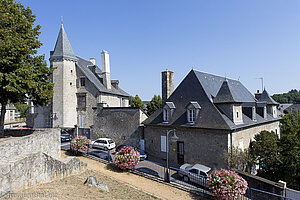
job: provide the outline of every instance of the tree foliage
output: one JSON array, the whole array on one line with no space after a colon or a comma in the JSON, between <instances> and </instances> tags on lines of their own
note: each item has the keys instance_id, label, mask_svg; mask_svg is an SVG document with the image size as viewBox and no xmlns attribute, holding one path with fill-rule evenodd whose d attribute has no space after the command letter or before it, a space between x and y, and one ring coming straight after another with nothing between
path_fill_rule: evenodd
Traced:
<instances>
[{"instance_id":1,"label":"tree foliage","mask_svg":"<svg viewBox=\"0 0 300 200\"><path fill-rule=\"evenodd\" d=\"M147 114L150 116L152 114L162 106L162 100L159 94L157 97L155 94L151 101L147 104Z\"/></svg>"},{"instance_id":2,"label":"tree foliage","mask_svg":"<svg viewBox=\"0 0 300 200\"><path fill-rule=\"evenodd\" d=\"M144 104L138 95L134 96L136 97L130 97L129 99L129 103L131 107L138 107L142 109L144 109Z\"/></svg>"},{"instance_id":3,"label":"tree foliage","mask_svg":"<svg viewBox=\"0 0 300 200\"><path fill-rule=\"evenodd\" d=\"M14 106L16 107L16 111L20 113L20 117L25 118L23 117L27 117L25 115L25 111L27 107L28 109L28 105L24 103L15 103Z\"/></svg>"},{"instance_id":4,"label":"tree foliage","mask_svg":"<svg viewBox=\"0 0 300 200\"><path fill-rule=\"evenodd\" d=\"M34 23L36 19L29 7L25 8L21 3L17 3L12 0L2 0L0 3L0 81L0 102L2 107L1 109L0 132L3 133L4 118L5 112L5 107L8 102L13 103L24 102L27 97L31 99L35 105L44 105L48 104L53 94L53 84L51 83L50 76L52 72L46 65L44 60L44 56L36 56L37 50L43 44L38 40L39 32L41 26L38 25L34 27Z\"/></svg>"},{"instance_id":5,"label":"tree foliage","mask_svg":"<svg viewBox=\"0 0 300 200\"><path fill-rule=\"evenodd\" d=\"M253 141L252 146L250 150L250 152L255 161L258 166L259 164L258 176L261 176L268 179L274 180L275 177L277 177L280 161L279 156L279 147L278 145L279 141L278 136L274 132L262 131L262 132L254 137L255 141Z\"/></svg>"},{"instance_id":6,"label":"tree foliage","mask_svg":"<svg viewBox=\"0 0 300 200\"><path fill-rule=\"evenodd\" d=\"M300 128L299 124L300 120L300 115L298 111L294 113L290 113L284 116L281 122L282 123L281 130L281 136L279 139L276 134L272 132L263 131L259 135L255 136L255 140L252 145L250 152L251 156L256 160L259 165L258 175L271 180L276 181L282 180L287 182L288 187L293 188L299 190L300 188Z\"/></svg>"},{"instance_id":7,"label":"tree foliage","mask_svg":"<svg viewBox=\"0 0 300 200\"><path fill-rule=\"evenodd\" d=\"M276 102L281 103L293 103L298 99L300 99L300 92L298 91L299 90L294 89L290 90L288 93L278 94L274 94L272 97Z\"/></svg>"}]
</instances>

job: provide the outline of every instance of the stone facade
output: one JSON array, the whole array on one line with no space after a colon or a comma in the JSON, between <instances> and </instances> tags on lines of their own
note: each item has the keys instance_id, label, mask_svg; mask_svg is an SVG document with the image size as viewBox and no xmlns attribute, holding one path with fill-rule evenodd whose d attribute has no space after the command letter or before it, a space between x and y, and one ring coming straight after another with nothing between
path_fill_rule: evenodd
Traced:
<instances>
[{"instance_id":1,"label":"stone facade","mask_svg":"<svg viewBox=\"0 0 300 200\"><path fill-rule=\"evenodd\" d=\"M143 139L143 127L141 123L148 117L141 109L137 108L124 108L96 107L94 113L95 111L94 124L91 130L91 140L96 140L97 138L104 137L112 138L117 145L124 144L129 144L138 147L140 146L140 140Z\"/></svg>"},{"instance_id":2,"label":"stone facade","mask_svg":"<svg viewBox=\"0 0 300 200\"><path fill-rule=\"evenodd\" d=\"M183 143L183 163L198 163L218 169L227 168L226 164L223 160L223 154L232 146L238 147L242 149L248 148L251 140L257 134L264 130L277 132L279 135L279 122L275 122L271 123L268 123L264 125L251 127L233 132L226 130L201 129L197 128L192 128L176 127L176 134L179 139L177 143L171 142L169 137L169 162L178 163L178 144L179 141ZM145 139L145 148L148 154L162 159L166 159L166 152L161 150L163 146L161 136L166 136L167 131L173 129L170 127L146 126L144 135ZM171 138L172 131L169 136Z\"/></svg>"},{"instance_id":3,"label":"stone facade","mask_svg":"<svg viewBox=\"0 0 300 200\"><path fill-rule=\"evenodd\" d=\"M77 102L76 94L77 90L76 85L76 77L75 60L62 58L60 59L50 59L51 64L49 65L53 68L57 68L53 72L52 79L54 86L54 90L52 108L52 113L55 113L57 118L56 120L53 120L53 127L58 127L71 128L77 125L77 114L76 110Z\"/></svg>"}]
</instances>

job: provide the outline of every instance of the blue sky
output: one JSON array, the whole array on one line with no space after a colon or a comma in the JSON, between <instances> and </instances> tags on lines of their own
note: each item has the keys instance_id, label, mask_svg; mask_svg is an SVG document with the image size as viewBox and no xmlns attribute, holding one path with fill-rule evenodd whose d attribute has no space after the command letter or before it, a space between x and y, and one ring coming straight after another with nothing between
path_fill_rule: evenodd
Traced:
<instances>
[{"instance_id":1,"label":"blue sky","mask_svg":"<svg viewBox=\"0 0 300 200\"><path fill-rule=\"evenodd\" d=\"M103 49L109 51L111 63L111 78L120 80L120 87L133 96L137 94L144 100L150 100L154 94L161 94L161 71L166 69L174 71L175 87L179 84L192 68L201 71L240 80L252 93L261 88L261 82L258 78L263 77L266 89L270 94L287 92L291 89L300 89L300 0L253 0L249 1L235 0L106 0L90 0L86 1L72 0L53 0L49 1L33 0L20 0L22 4L30 6L37 18L37 24L42 25L40 39L44 45L39 49L39 54L45 54L48 61L49 51L54 49L60 26L62 15L65 29L75 54L86 59L92 57L96 58L96 63L100 66L100 53Z\"/></svg>"}]
</instances>

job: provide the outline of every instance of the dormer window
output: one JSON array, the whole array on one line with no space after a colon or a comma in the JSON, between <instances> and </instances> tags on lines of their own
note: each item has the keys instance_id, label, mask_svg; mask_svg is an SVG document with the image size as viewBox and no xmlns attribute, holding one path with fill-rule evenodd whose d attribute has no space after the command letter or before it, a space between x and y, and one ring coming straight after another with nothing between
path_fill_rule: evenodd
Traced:
<instances>
[{"instance_id":1,"label":"dormer window","mask_svg":"<svg viewBox=\"0 0 300 200\"><path fill-rule=\"evenodd\" d=\"M80 77L80 86L83 87L86 85L86 81L85 77Z\"/></svg>"},{"instance_id":2,"label":"dormer window","mask_svg":"<svg viewBox=\"0 0 300 200\"><path fill-rule=\"evenodd\" d=\"M188 122L193 123L195 122L195 109L189 109L188 112Z\"/></svg>"},{"instance_id":3,"label":"dormer window","mask_svg":"<svg viewBox=\"0 0 300 200\"><path fill-rule=\"evenodd\" d=\"M199 102L193 101L192 101L188 104L187 109L187 122L189 123L193 123L195 122L201 108L199 104L197 103Z\"/></svg>"},{"instance_id":4,"label":"dormer window","mask_svg":"<svg viewBox=\"0 0 300 200\"><path fill-rule=\"evenodd\" d=\"M171 119L174 111L176 107L175 106L173 102L166 102L164 106L163 107L163 121L164 123L168 123Z\"/></svg>"},{"instance_id":5,"label":"dormer window","mask_svg":"<svg viewBox=\"0 0 300 200\"><path fill-rule=\"evenodd\" d=\"M169 121L170 120L169 115L170 117L170 110L168 109L164 109L163 112L163 120L165 121Z\"/></svg>"}]
</instances>

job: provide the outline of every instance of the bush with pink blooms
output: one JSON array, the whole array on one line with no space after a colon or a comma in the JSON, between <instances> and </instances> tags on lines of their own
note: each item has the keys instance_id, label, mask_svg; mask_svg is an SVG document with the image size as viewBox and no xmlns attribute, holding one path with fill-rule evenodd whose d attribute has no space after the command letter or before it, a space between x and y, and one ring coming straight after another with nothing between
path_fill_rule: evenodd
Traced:
<instances>
[{"instance_id":1,"label":"bush with pink blooms","mask_svg":"<svg viewBox=\"0 0 300 200\"><path fill-rule=\"evenodd\" d=\"M241 177L235 172L228 170L220 169L222 170L216 170L209 174L208 179L209 187L212 193L216 198L224 200L229 200L236 199L240 196L245 194L247 189L248 183Z\"/></svg>"},{"instance_id":2,"label":"bush with pink blooms","mask_svg":"<svg viewBox=\"0 0 300 200\"><path fill-rule=\"evenodd\" d=\"M135 165L139 162L139 158L140 156L139 152L134 149L133 147L129 146L125 146L121 148L119 152L116 153L114 158L114 162L120 169L125 170L133 169Z\"/></svg>"},{"instance_id":3,"label":"bush with pink blooms","mask_svg":"<svg viewBox=\"0 0 300 200\"><path fill-rule=\"evenodd\" d=\"M86 153L88 150L89 146L91 143L91 141L84 136L78 136L73 139L72 138L71 145L71 149L75 154Z\"/></svg>"}]
</instances>

